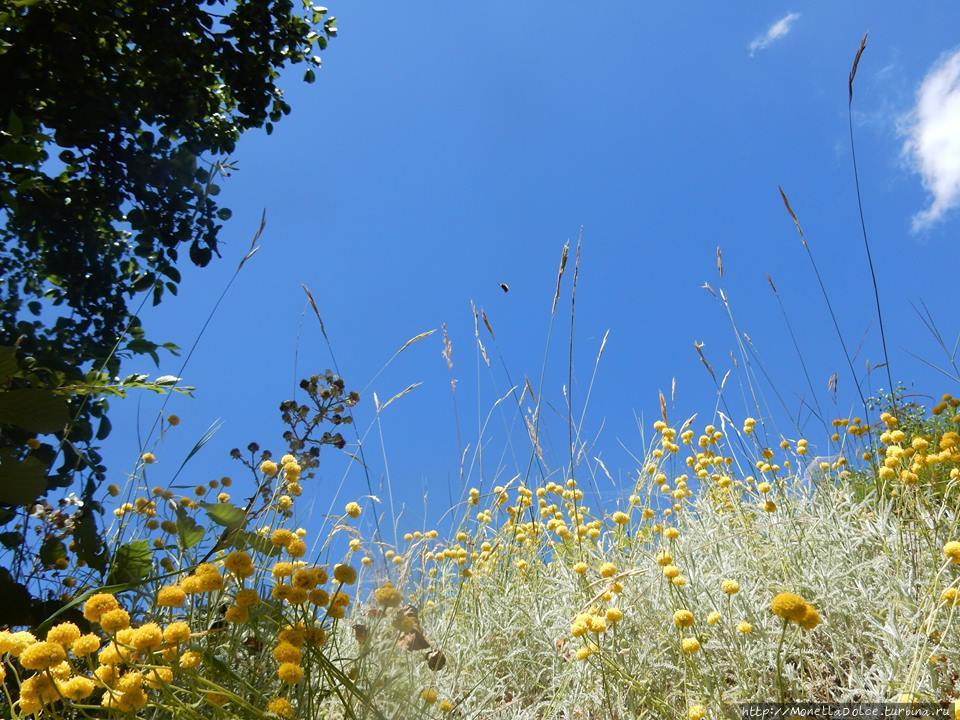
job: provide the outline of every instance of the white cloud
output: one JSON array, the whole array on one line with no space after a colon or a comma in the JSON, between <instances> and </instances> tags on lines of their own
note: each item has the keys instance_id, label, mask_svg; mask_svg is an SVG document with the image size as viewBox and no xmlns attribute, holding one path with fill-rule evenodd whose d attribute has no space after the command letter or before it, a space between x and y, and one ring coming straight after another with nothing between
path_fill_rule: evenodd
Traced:
<instances>
[{"instance_id":1,"label":"white cloud","mask_svg":"<svg viewBox=\"0 0 960 720\"><path fill-rule=\"evenodd\" d=\"M912 225L914 232L924 230L937 222L950 210L960 203L960 49L940 58L925 76L916 95L916 104L905 120L901 131L906 137L903 147L903 153L913 170L921 175L923 185L932 197L929 207L913 216Z\"/></svg>"},{"instance_id":2,"label":"white cloud","mask_svg":"<svg viewBox=\"0 0 960 720\"><path fill-rule=\"evenodd\" d=\"M763 33L757 36L749 45L749 53L752 58L757 51L765 49L773 43L786 35L790 32L792 24L800 17L799 13L790 12L786 15L775 22Z\"/></svg>"}]
</instances>

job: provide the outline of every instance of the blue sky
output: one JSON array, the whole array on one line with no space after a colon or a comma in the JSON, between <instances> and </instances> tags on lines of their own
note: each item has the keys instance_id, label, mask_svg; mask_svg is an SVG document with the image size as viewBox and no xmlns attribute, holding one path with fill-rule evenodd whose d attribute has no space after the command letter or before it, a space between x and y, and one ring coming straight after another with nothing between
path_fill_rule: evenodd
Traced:
<instances>
[{"instance_id":1,"label":"blue sky","mask_svg":"<svg viewBox=\"0 0 960 720\"><path fill-rule=\"evenodd\" d=\"M903 151L921 83L960 47L960 8L954 3L691 3L684 6L614 1L593 4L492 2L470 4L365 2L330 6L340 28L314 85L303 85L292 72L285 87L294 111L270 136L255 132L239 143L238 173L225 183L222 198L235 214L224 230L225 259L202 271L185 268L182 292L142 316L152 339L189 346L256 229L262 208L269 218L259 252L240 275L185 371L183 381L198 388L196 399L174 398L168 407L184 419L157 449L152 483L170 473L211 422L223 418L223 428L188 467L191 483L237 472L226 451L254 439L281 452L277 405L293 393L295 378L332 366L300 285L313 289L348 386L365 391L356 415L362 429L373 420L373 391L382 401L414 382L423 384L387 409L365 445L376 490L390 473L395 511L405 506L402 528L436 520L460 490L456 427L439 332L406 350L366 389L379 368L408 338L446 323L452 340L462 440L475 450L478 424L510 385L484 329L480 329L494 366L478 361L470 302L487 311L513 382L539 379L560 248L583 228L583 255L577 291L573 396L579 416L601 339L610 330L583 427L616 483L601 482L605 493L628 483L641 442L636 421L658 417L657 393L677 381L672 421L698 411L705 422L716 398L692 345L699 340L720 375L728 369L735 339L721 306L701 285L726 289L741 330L749 333L766 370L791 409L809 394L766 276L773 275L800 342L821 403L839 416L852 408L851 380L810 266L776 191L783 184L809 238L859 369L882 358L858 217L847 135L847 73L862 32L871 32L856 84L855 121L865 210L885 309L894 377L927 394L958 390L913 355L940 363L942 356L910 305L926 302L950 342L957 336L955 265L960 213L947 211L917 230L913 219L932 205L920 166L946 209L954 198L960 155L948 127L958 99L930 92L912 157ZM488 426L482 477L485 487L510 478L529 453L513 414L502 404ZM105 448L109 466L119 478L133 466L137 416L145 427L158 410L152 396L114 403L114 431ZM567 273L549 353L543 398L561 409L567 376L570 277ZM320 514L342 483L336 506L367 492L360 472L347 474L330 451L310 492ZM545 444L553 468L566 459L564 424L545 410ZM127 363L126 372L176 373L179 362L171 357L157 371L146 358ZM795 436L767 385L771 426ZM738 386L731 380L728 399L735 414L745 412ZM834 370L841 376L836 407L824 387ZM716 269L716 246L723 248L724 277ZM811 446L823 439L807 424Z\"/></svg>"}]
</instances>

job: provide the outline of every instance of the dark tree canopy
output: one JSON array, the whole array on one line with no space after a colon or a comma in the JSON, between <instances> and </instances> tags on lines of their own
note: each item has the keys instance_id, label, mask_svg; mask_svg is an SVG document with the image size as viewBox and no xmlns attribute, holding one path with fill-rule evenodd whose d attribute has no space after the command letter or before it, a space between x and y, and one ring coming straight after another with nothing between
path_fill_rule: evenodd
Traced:
<instances>
[{"instance_id":1,"label":"dark tree canopy","mask_svg":"<svg viewBox=\"0 0 960 720\"><path fill-rule=\"evenodd\" d=\"M305 78L312 81L317 52L335 30L324 8L307 5L299 13L291 0L178 0L18 0L3 2L0 14L0 121L7 124L0 142L0 203L5 221L0 233L0 268L4 281L2 329L8 340L15 334L49 334L42 320L16 326L25 303L42 296L69 309L70 340L89 358L103 357L127 321L127 300L136 293L149 290L158 303L166 289L174 293L180 276L175 266L185 252L195 265L205 266L218 251L218 229L230 210L218 207L216 178L244 130L267 128L291 111L276 81L286 64L309 62ZM38 305L26 306L36 316Z\"/></svg>"},{"instance_id":2,"label":"dark tree canopy","mask_svg":"<svg viewBox=\"0 0 960 720\"><path fill-rule=\"evenodd\" d=\"M218 204L218 179L234 168L228 160L243 132L260 127L268 132L290 109L278 84L286 65L304 64L303 78L311 83L320 60L317 54L336 33L335 21L322 6L281 0L0 0L0 348L14 348L0 380L0 406L9 401L11 390L47 388L68 397L70 422L53 434L58 439L38 448L34 429L10 422L0 407L0 486L32 458L47 463L48 487L76 482L76 471L86 472L85 488L102 479L104 469L91 443L109 433L105 394L71 395L63 390L91 380L91 371L106 370L102 377L115 378L123 358L137 352L156 356L159 346L146 338L134 311L144 298L158 304L167 292L176 294L182 261L205 267L218 253L218 233L231 212ZM0 524L9 520L13 504L0 493Z\"/></svg>"}]
</instances>

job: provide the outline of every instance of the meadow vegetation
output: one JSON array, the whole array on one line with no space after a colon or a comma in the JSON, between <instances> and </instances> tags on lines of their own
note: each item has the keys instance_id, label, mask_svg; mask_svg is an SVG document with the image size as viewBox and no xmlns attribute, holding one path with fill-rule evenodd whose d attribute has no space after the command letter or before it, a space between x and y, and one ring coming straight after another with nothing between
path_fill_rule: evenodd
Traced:
<instances>
[{"instance_id":1,"label":"meadow vegetation","mask_svg":"<svg viewBox=\"0 0 960 720\"><path fill-rule=\"evenodd\" d=\"M900 393L866 401L863 415L837 418L814 437L779 435L762 416L732 418L722 402L709 421L668 419L665 402L636 463L632 490L603 508L588 502L594 482L577 425L572 457L550 462L538 439L540 405L530 389L512 397L527 418L532 463L496 487L467 487L437 526L406 533L397 545L383 540L384 506L374 495L359 496L307 533L300 505L324 491L315 478L321 452L356 452L361 433L351 434L358 396L330 371L301 382L303 400L282 403L285 451L277 455L254 444L231 452L241 474L188 488L174 475L154 476L162 442L145 452L126 485L107 487L103 503L115 508L107 544L112 554L106 583L74 553L69 505L34 514L34 522L67 541L62 556L36 563L30 577L65 608L37 626L0 631L4 687L11 717L77 718L135 714L139 717L242 718L596 718L736 716L736 704L753 700L952 702L958 697L960 576L960 399L947 394L928 409L906 401ZM177 416L163 419L164 433L176 432Z\"/></svg>"}]
</instances>

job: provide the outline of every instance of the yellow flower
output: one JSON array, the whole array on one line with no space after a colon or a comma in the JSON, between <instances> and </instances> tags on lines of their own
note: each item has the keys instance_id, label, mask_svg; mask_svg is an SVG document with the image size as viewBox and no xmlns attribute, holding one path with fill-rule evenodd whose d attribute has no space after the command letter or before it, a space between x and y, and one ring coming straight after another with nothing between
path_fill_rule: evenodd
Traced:
<instances>
[{"instance_id":1,"label":"yellow flower","mask_svg":"<svg viewBox=\"0 0 960 720\"><path fill-rule=\"evenodd\" d=\"M616 575L617 571L616 567L613 563L607 562L600 565L599 572L600 576L604 578L608 578Z\"/></svg>"},{"instance_id":2,"label":"yellow flower","mask_svg":"<svg viewBox=\"0 0 960 720\"><path fill-rule=\"evenodd\" d=\"M260 602L260 598L256 590L248 588L237 591L235 598L235 602L238 608L249 608L255 606Z\"/></svg>"},{"instance_id":3,"label":"yellow flower","mask_svg":"<svg viewBox=\"0 0 960 720\"><path fill-rule=\"evenodd\" d=\"M229 622L236 623L245 623L250 619L249 609L235 605L228 608L224 615L224 619Z\"/></svg>"},{"instance_id":4,"label":"yellow flower","mask_svg":"<svg viewBox=\"0 0 960 720\"><path fill-rule=\"evenodd\" d=\"M311 626L304 629L304 638L312 647L319 647L323 645L328 637L326 631L323 627L315 626Z\"/></svg>"},{"instance_id":5,"label":"yellow flower","mask_svg":"<svg viewBox=\"0 0 960 720\"><path fill-rule=\"evenodd\" d=\"M784 592L776 596L770 604L770 611L786 620L797 623L806 630L811 630L820 624L820 616L814 607L796 593Z\"/></svg>"},{"instance_id":6,"label":"yellow flower","mask_svg":"<svg viewBox=\"0 0 960 720\"><path fill-rule=\"evenodd\" d=\"M162 667L158 667L149 671L145 678L145 682L150 688L158 689L172 682L173 678L173 672L170 668Z\"/></svg>"},{"instance_id":7,"label":"yellow flower","mask_svg":"<svg viewBox=\"0 0 960 720\"><path fill-rule=\"evenodd\" d=\"M270 539L272 544L278 547L286 547L296 536L289 529L283 528L276 528L271 534Z\"/></svg>"},{"instance_id":8,"label":"yellow flower","mask_svg":"<svg viewBox=\"0 0 960 720\"><path fill-rule=\"evenodd\" d=\"M290 663L299 665L302 659L301 652L299 648L287 641L281 641L274 649L272 653L273 658L279 663Z\"/></svg>"},{"instance_id":9,"label":"yellow flower","mask_svg":"<svg viewBox=\"0 0 960 720\"><path fill-rule=\"evenodd\" d=\"M606 620L612 624L614 624L622 620L624 614L620 608L612 607L607 609L605 614Z\"/></svg>"},{"instance_id":10,"label":"yellow flower","mask_svg":"<svg viewBox=\"0 0 960 720\"><path fill-rule=\"evenodd\" d=\"M658 552L656 558L657 564L661 566L670 566L673 562L673 557L668 551L662 550Z\"/></svg>"},{"instance_id":11,"label":"yellow flower","mask_svg":"<svg viewBox=\"0 0 960 720\"><path fill-rule=\"evenodd\" d=\"M82 700L90 696L93 692L95 688L95 684L91 679L84 677L76 676L58 684L58 689L63 696L71 700L76 701Z\"/></svg>"},{"instance_id":12,"label":"yellow flower","mask_svg":"<svg viewBox=\"0 0 960 720\"><path fill-rule=\"evenodd\" d=\"M391 582L387 582L382 586L374 591L374 599L380 606L388 608L393 607L397 607L401 604L403 596L401 592L393 586Z\"/></svg>"},{"instance_id":13,"label":"yellow flower","mask_svg":"<svg viewBox=\"0 0 960 720\"><path fill-rule=\"evenodd\" d=\"M174 414L168 415L167 421L171 426L175 426L179 425L180 421L180 417Z\"/></svg>"},{"instance_id":14,"label":"yellow flower","mask_svg":"<svg viewBox=\"0 0 960 720\"><path fill-rule=\"evenodd\" d=\"M304 567L296 570L293 575L291 582L293 586L305 590L313 589L317 585L321 583L321 572L319 568L313 567Z\"/></svg>"},{"instance_id":15,"label":"yellow flower","mask_svg":"<svg viewBox=\"0 0 960 720\"><path fill-rule=\"evenodd\" d=\"M293 717L294 708L287 698L277 697L268 702L267 707L267 711L285 720L288 720Z\"/></svg>"},{"instance_id":16,"label":"yellow flower","mask_svg":"<svg viewBox=\"0 0 960 720\"><path fill-rule=\"evenodd\" d=\"M83 657L96 652L100 647L100 638L92 633L81 635L72 643L71 648L74 654L78 657Z\"/></svg>"},{"instance_id":17,"label":"yellow flower","mask_svg":"<svg viewBox=\"0 0 960 720\"><path fill-rule=\"evenodd\" d=\"M199 666L201 662L201 655L195 651L187 651L180 657L179 664L181 668L188 669L193 669Z\"/></svg>"},{"instance_id":18,"label":"yellow flower","mask_svg":"<svg viewBox=\"0 0 960 720\"><path fill-rule=\"evenodd\" d=\"M576 655L576 660L583 661L589 658L594 652L590 646L587 646L578 648Z\"/></svg>"},{"instance_id":19,"label":"yellow flower","mask_svg":"<svg viewBox=\"0 0 960 720\"><path fill-rule=\"evenodd\" d=\"M261 463L260 468L261 472L266 476L271 478L277 475L279 469L276 463L269 460L266 460Z\"/></svg>"},{"instance_id":20,"label":"yellow flower","mask_svg":"<svg viewBox=\"0 0 960 720\"><path fill-rule=\"evenodd\" d=\"M681 574L680 568L673 564L664 566L662 573L665 577L672 580L677 577Z\"/></svg>"},{"instance_id":21,"label":"yellow flower","mask_svg":"<svg viewBox=\"0 0 960 720\"><path fill-rule=\"evenodd\" d=\"M664 536L671 540L678 538L680 534L678 529L674 527L669 527L664 532Z\"/></svg>"},{"instance_id":22,"label":"yellow flower","mask_svg":"<svg viewBox=\"0 0 960 720\"><path fill-rule=\"evenodd\" d=\"M802 597L792 592L782 592L775 596L771 603L771 611L776 615L788 621L798 622L806 615L808 605Z\"/></svg>"},{"instance_id":23,"label":"yellow flower","mask_svg":"<svg viewBox=\"0 0 960 720\"><path fill-rule=\"evenodd\" d=\"M681 645L683 652L690 654L698 652L701 647L699 641L694 637L682 638Z\"/></svg>"},{"instance_id":24,"label":"yellow flower","mask_svg":"<svg viewBox=\"0 0 960 720\"><path fill-rule=\"evenodd\" d=\"M102 665L111 665L115 666L121 664L127 660L131 659L131 653L127 648L123 647L117 643L111 643L105 647L99 652L97 660Z\"/></svg>"},{"instance_id":25,"label":"yellow flower","mask_svg":"<svg viewBox=\"0 0 960 720\"><path fill-rule=\"evenodd\" d=\"M433 687L428 687L423 689L420 694L421 699L427 704L431 705L437 702L438 696L437 692Z\"/></svg>"},{"instance_id":26,"label":"yellow flower","mask_svg":"<svg viewBox=\"0 0 960 720\"><path fill-rule=\"evenodd\" d=\"M38 640L32 635L34 634L23 630L13 633L8 630L2 630L0 633L0 655L8 653L16 657Z\"/></svg>"},{"instance_id":27,"label":"yellow flower","mask_svg":"<svg viewBox=\"0 0 960 720\"><path fill-rule=\"evenodd\" d=\"M707 619L707 623L710 625L714 625L718 623L721 618L721 613L717 611L713 611L708 614Z\"/></svg>"},{"instance_id":28,"label":"yellow flower","mask_svg":"<svg viewBox=\"0 0 960 720\"><path fill-rule=\"evenodd\" d=\"M129 627L130 621L130 617L126 610L121 608L117 608L104 613L100 617L100 624L104 631L111 634Z\"/></svg>"},{"instance_id":29,"label":"yellow flower","mask_svg":"<svg viewBox=\"0 0 960 720\"><path fill-rule=\"evenodd\" d=\"M119 607L117 600L112 594L102 593L91 595L84 604L83 615L85 619L91 622L99 622L101 615Z\"/></svg>"},{"instance_id":30,"label":"yellow flower","mask_svg":"<svg viewBox=\"0 0 960 720\"><path fill-rule=\"evenodd\" d=\"M229 553L224 561L224 567L239 578L245 578L251 576L255 571L252 559L246 551L234 551Z\"/></svg>"},{"instance_id":31,"label":"yellow flower","mask_svg":"<svg viewBox=\"0 0 960 720\"><path fill-rule=\"evenodd\" d=\"M299 538L295 538L287 544L286 549L290 556L296 558L302 557L306 553L307 547L304 541Z\"/></svg>"},{"instance_id":32,"label":"yellow flower","mask_svg":"<svg viewBox=\"0 0 960 720\"><path fill-rule=\"evenodd\" d=\"M686 609L676 610L673 616L674 625L679 628L690 627L694 622L694 617L692 612Z\"/></svg>"},{"instance_id":33,"label":"yellow flower","mask_svg":"<svg viewBox=\"0 0 960 720\"><path fill-rule=\"evenodd\" d=\"M163 639L170 644L179 644L185 642L190 639L191 633L189 625L183 621L176 621L169 624L163 631Z\"/></svg>"},{"instance_id":34,"label":"yellow flower","mask_svg":"<svg viewBox=\"0 0 960 720\"><path fill-rule=\"evenodd\" d=\"M439 703L437 707L440 712L446 713L450 713L453 709L453 705L451 701L447 699L442 699Z\"/></svg>"},{"instance_id":35,"label":"yellow flower","mask_svg":"<svg viewBox=\"0 0 960 720\"><path fill-rule=\"evenodd\" d=\"M740 589L739 583L735 580L731 579L724 579L721 583L721 590L728 595L732 595L737 593Z\"/></svg>"},{"instance_id":36,"label":"yellow flower","mask_svg":"<svg viewBox=\"0 0 960 720\"><path fill-rule=\"evenodd\" d=\"M346 504L345 509L346 514L355 519L360 517L362 511L360 505L356 502L350 502Z\"/></svg>"},{"instance_id":37,"label":"yellow flower","mask_svg":"<svg viewBox=\"0 0 960 720\"><path fill-rule=\"evenodd\" d=\"M346 564L339 563L334 566L333 576L336 581L340 583L350 585L356 582L357 576L357 570L351 566Z\"/></svg>"},{"instance_id":38,"label":"yellow flower","mask_svg":"<svg viewBox=\"0 0 960 720\"><path fill-rule=\"evenodd\" d=\"M309 602L319 607L326 606L329 602L329 595L325 590L317 588L309 592L308 597Z\"/></svg>"},{"instance_id":39,"label":"yellow flower","mask_svg":"<svg viewBox=\"0 0 960 720\"><path fill-rule=\"evenodd\" d=\"M630 519L629 515L626 512L618 511L614 512L611 518L614 523L618 525L626 525L629 523Z\"/></svg>"},{"instance_id":40,"label":"yellow flower","mask_svg":"<svg viewBox=\"0 0 960 720\"><path fill-rule=\"evenodd\" d=\"M271 571L272 576L277 579L291 577L294 571L294 567L292 563L283 561L275 563Z\"/></svg>"},{"instance_id":41,"label":"yellow flower","mask_svg":"<svg viewBox=\"0 0 960 720\"><path fill-rule=\"evenodd\" d=\"M572 570L579 575L585 575L588 570L588 566L587 563L581 561L576 563L572 566Z\"/></svg>"},{"instance_id":42,"label":"yellow flower","mask_svg":"<svg viewBox=\"0 0 960 720\"><path fill-rule=\"evenodd\" d=\"M24 649L19 657L19 662L23 668L31 670L45 670L59 664L66 659L66 652L60 644L52 642L37 642Z\"/></svg>"},{"instance_id":43,"label":"yellow flower","mask_svg":"<svg viewBox=\"0 0 960 720\"><path fill-rule=\"evenodd\" d=\"M296 647L300 647L304 644L305 638L304 632L300 629L292 626L289 626L282 629L277 636L278 642L286 642Z\"/></svg>"},{"instance_id":44,"label":"yellow flower","mask_svg":"<svg viewBox=\"0 0 960 720\"><path fill-rule=\"evenodd\" d=\"M156 603L157 607L182 607L186 598L186 592L178 585L164 586L158 591Z\"/></svg>"},{"instance_id":45,"label":"yellow flower","mask_svg":"<svg viewBox=\"0 0 960 720\"><path fill-rule=\"evenodd\" d=\"M706 717L707 711L705 707L701 704L694 704L688 710L688 716L689 720L702 720Z\"/></svg>"},{"instance_id":46,"label":"yellow flower","mask_svg":"<svg viewBox=\"0 0 960 720\"><path fill-rule=\"evenodd\" d=\"M744 621L738 623L736 628L739 633L744 634L749 634L753 632L753 627L751 623Z\"/></svg>"},{"instance_id":47,"label":"yellow flower","mask_svg":"<svg viewBox=\"0 0 960 720\"><path fill-rule=\"evenodd\" d=\"M102 684L108 687L114 687L119 676L119 671L116 667L108 665L101 665L95 669L93 674Z\"/></svg>"},{"instance_id":48,"label":"yellow flower","mask_svg":"<svg viewBox=\"0 0 960 720\"><path fill-rule=\"evenodd\" d=\"M155 623L150 622L143 625L135 630L130 644L137 649L141 651L148 651L158 649L163 641L163 634L159 626Z\"/></svg>"},{"instance_id":49,"label":"yellow flower","mask_svg":"<svg viewBox=\"0 0 960 720\"><path fill-rule=\"evenodd\" d=\"M960 541L949 541L943 547L944 556L954 564L960 564Z\"/></svg>"},{"instance_id":50,"label":"yellow flower","mask_svg":"<svg viewBox=\"0 0 960 720\"><path fill-rule=\"evenodd\" d=\"M278 676L284 683L292 685L298 683L303 677L303 669L297 664L289 662L285 662L280 665L278 669Z\"/></svg>"},{"instance_id":51,"label":"yellow flower","mask_svg":"<svg viewBox=\"0 0 960 720\"><path fill-rule=\"evenodd\" d=\"M60 645L66 649L76 641L81 635L80 629L73 622L64 622L53 627L47 633L46 640Z\"/></svg>"},{"instance_id":52,"label":"yellow flower","mask_svg":"<svg viewBox=\"0 0 960 720\"><path fill-rule=\"evenodd\" d=\"M145 464L150 464L155 463L156 459L154 454L150 452L145 452L141 457L142 462Z\"/></svg>"},{"instance_id":53,"label":"yellow flower","mask_svg":"<svg viewBox=\"0 0 960 720\"><path fill-rule=\"evenodd\" d=\"M812 630L822 621L817 611L813 606L808 604L805 612L802 618L798 621L801 627L806 630Z\"/></svg>"}]
</instances>

